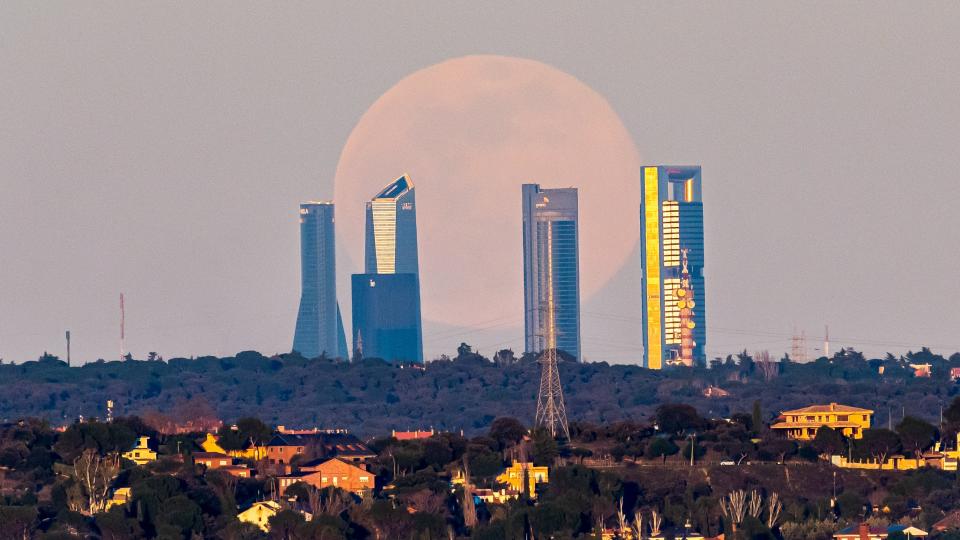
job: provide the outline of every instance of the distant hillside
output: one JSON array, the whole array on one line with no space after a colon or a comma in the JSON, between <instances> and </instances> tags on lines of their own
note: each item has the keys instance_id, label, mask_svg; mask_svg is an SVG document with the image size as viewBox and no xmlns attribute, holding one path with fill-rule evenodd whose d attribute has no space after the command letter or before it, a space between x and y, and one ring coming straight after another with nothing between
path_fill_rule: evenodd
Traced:
<instances>
[{"instance_id":1,"label":"distant hillside","mask_svg":"<svg viewBox=\"0 0 960 540\"><path fill-rule=\"evenodd\" d=\"M104 417L107 398L116 402L115 415L163 413L182 420L206 407L228 422L247 415L289 426L344 427L364 435L382 434L393 429L435 428L472 434L486 429L496 416L513 416L532 423L539 380L539 365L529 360L497 365L468 351L455 359L430 362L425 369L395 366L374 359L350 363L288 355L268 358L254 352L244 352L233 357L92 363L72 368L52 357L16 365L0 364L0 420L30 416L45 417L55 424L70 422L79 415ZM737 411L751 411L753 400L760 400L765 417L773 417L778 411L814 403L840 402L876 410L875 422L886 426L889 409L895 423L903 412L936 421L940 410L958 391L949 380L949 367L960 366L960 353L945 359L924 350L902 359L866 360L859 353L843 351L831 359L800 365L786 361L762 363L742 354L708 368L651 371L633 366L562 362L560 369L570 420L603 422L647 416L660 402L688 402L709 417L725 417ZM916 378L907 363L932 363L932 377ZM704 389L711 386L730 392L728 397L704 397Z\"/></svg>"}]
</instances>

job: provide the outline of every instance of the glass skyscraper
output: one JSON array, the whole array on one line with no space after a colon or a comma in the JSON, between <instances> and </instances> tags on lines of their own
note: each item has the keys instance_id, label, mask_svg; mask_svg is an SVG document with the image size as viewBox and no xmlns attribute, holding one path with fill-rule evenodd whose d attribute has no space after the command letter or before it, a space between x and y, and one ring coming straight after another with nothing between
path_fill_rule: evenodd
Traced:
<instances>
[{"instance_id":1,"label":"glass skyscraper","mask_svg":"<svg viewBox=\"0 0 960 540\"><path fill-rule=\"evenodd\" d=\"M705 361L706 327L705 285L703 273L704 261L704 242L703 209L701 189L701 168L697 166L646 166L641 168L641 241L643 302L642 329L645 368L658 369L678 359L681 345L681 315L676 299L681 280L681 251L686 249L691 288L696 302L692 320L693 360Z\"/></svg>"},{"instance_id":2,"label":"glass skyscraper","mask_svg":"<svg viewBox=\"0 0 960 540\"><path fill-rule=\"evenodd\" d=\"M578 193L576 188L542 189L536 184L523 184L522 188L523 228L525 349L530 353L538 353L549 347L552 339L556 348L580 359L579 289L578 254Z\"/></svg>"},{"instance_id":3,"label":"glass skyscraper","mask_svg":"<svg viewBox=\"0 0 960 540\"><path fill-rule=\"evenodd\" d=\"M334 204L330 202L307 202L300 205L301 254L301 297L294 337L293 349L309 359L325 354L329 357L346 357L349 353L346 347L343 327L336 296L336 284Z\"/></svg>"},{"instance_id":4,"label":"glass skyscraper","mask_svg":"<svg viewBox=\"0 0 960 540\"><path fill-rule=\"evenodd\" d=\"M366 203L365 230L365 274L354 274L352 279L354 350L366 357L376 357L391 361L423 361L415 197L414 187L408 176L404 175L387 186L370 201Z\"/></svg>"}]
</instances>

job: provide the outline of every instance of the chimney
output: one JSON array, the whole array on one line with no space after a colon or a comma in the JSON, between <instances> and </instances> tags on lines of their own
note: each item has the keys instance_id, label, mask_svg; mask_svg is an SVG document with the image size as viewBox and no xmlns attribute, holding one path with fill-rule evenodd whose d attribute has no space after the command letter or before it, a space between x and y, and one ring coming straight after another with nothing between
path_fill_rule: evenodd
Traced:
<instances>
[{"instance_id":1,"label":"chimney","mask_svg":"<svg viewBox=\"0 0 960 540\"><path fill-rule=\"evenodd\" d=\"M833 402L831 402L830 405L830 409L831 411L835 411L836 409L837 403Z\"/></svg>"},{"instance_id":2,"label":"chimney","mask_svg":"<svg viewBox=\"0 0 960 540\"><path fill-rule=\"evenodd\" d=\"M868 523L861 523L858 528L859 536L859 540L870 540L870 527Z\"/></svg>"}]
</instances>

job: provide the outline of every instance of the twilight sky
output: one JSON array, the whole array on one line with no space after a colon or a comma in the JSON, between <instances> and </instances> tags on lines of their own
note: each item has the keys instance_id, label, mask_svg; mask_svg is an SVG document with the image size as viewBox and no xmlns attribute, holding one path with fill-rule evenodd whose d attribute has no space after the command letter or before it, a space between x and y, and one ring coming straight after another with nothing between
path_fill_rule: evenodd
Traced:
<instances>
[{"instance_id":1,"label":"twilight sky","mask_svg":"<svg viewBox=\"0 0 960 540\"><path fill-rule=\"evenodd\" d=\"M119 355L118 293L127 296L127 348L139 358L154 350L168 357L258 351L268 354L290 350L299 292L298 202L332 197L342 150L364 113L400 80L425 67L466 55L499 55L533 60L570 75L604 99L634 142L641 163L702 164L706 223L709 356L759 349L788 351L793 329L806 330L812 355L828 323L834 349L847 344L871 354L929 346L940 352L960 351L960 249L960 200L956 156L960 133L960 4L953 2L845 2L609 3L600 11L586 4L437 2L412 7L407 3L165 3L0 2L0 357L7 361L32 360L45 350L64 355L63 330L72 330L74 359L87 361ZM495 346L522 349L521 313L488 313L481 283L498 252L470 252L477 264L424 276L434 291L466 289L458 319L424 324L426 354L452 351L462 338L491 355ZM627 255L628 263L594 294L583 297L583 342L587 359L627 362L639 360L638 260ZM523 178L546 186L603 185L607 177L598 178ZM345 255L339 260L341 289L358 266ZM431 237L430 219L421 218L421 257ZM509 195L506 211L519 213L519 189ZM497 321L464 331L449 323ZM576 116L558 109L560 132ZM582 98L583 111L602 110L592 98ZM363 148L343 157L365 163ZM625 163L630 152L616 151L612 163ZM519 232L504 241L518 252ZM457 307L437 305L438 318ZM498 175L510 170L500 159ZM517 166L527 176L539 171Z\"/></svg>"}]
</instances>

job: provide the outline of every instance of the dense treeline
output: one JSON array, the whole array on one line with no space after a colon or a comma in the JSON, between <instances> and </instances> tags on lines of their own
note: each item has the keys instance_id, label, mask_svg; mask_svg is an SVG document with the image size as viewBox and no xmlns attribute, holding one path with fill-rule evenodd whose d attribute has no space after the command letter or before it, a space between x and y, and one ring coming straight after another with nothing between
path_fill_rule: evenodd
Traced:
<instances>
[{"instance_id":1,"label":"dense treeline","mask_svg":"<svg viewBox=\"0 0 960 540\"><path fill-rule=\"evenodd\" d=\"M171 413L189 402L204 401L221 418L230 421L243 416L256 416L275 424L348 428L363 435L378 435L394 429L434 428L472 434L485 429L495 417L508 415L533 420L540 368L532 358L512 359L512 353L498 353L495 363L462 346L457 357L428 362L425 369L392 365L373 358L351 363L323 358L306 359L294 354L267 357L255 352L242 352L233 357L162 360L95 362L72 368L52 356L21 364L0 363L0 419L45 418L55 425L67 423L80 416L105 418L107 398L116 402L116 415ZM710 366L652 371L634 366L563 362L560 369L570 420L601 422L645 418L662 402L689 403L711 418L726 417L738 410L747 410L759 399L768 419L781 410L836 401L876 410L875 422L895 425L905 414L933 420L958 390L949 380L949 367L960 367L960 353L946 359L925 349L901 358L868 359L850 349L806 364L757 360L745 353L712 361ZM910 364L932 364L931 378L915 377ZM726 397L705 397L704 389L717 386L730 394Z\"/></svg>"}]
</instances>

